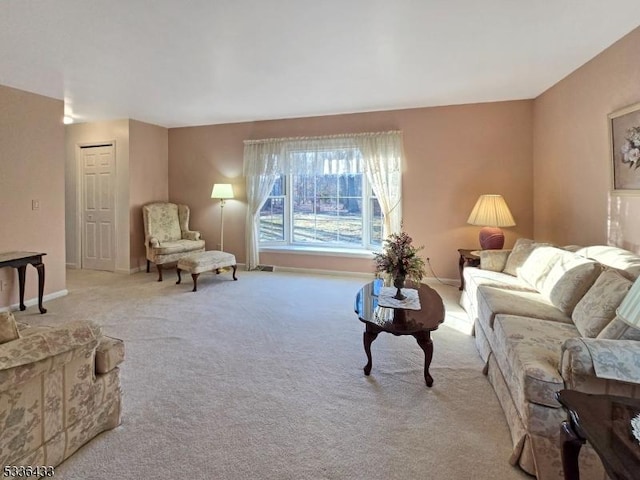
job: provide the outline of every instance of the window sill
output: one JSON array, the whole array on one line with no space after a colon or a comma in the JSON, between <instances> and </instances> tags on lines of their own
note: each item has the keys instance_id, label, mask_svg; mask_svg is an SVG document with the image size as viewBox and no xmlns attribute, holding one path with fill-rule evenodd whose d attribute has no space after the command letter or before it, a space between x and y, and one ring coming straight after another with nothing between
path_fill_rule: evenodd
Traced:
<instances>
[{"instance_id":1,"label":"window sill","mask_svg":"<svg viewBox=\"0 0 640 480\"><path fill-rule=\"evenodd\" d=\"M373 259L374 255L371 250L347 248L327 248L303 246L294 246L289 245L285 246L260 246L260 253L280 253L293 254L316 255L322 256L345 257L358 258Z\"/></svg>"}]
</instances>

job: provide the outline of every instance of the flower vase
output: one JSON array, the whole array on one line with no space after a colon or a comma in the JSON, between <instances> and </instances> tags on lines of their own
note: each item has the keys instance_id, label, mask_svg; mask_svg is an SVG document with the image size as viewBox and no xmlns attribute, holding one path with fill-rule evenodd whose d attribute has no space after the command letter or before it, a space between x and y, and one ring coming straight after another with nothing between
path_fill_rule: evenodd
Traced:
<instances>
[{"instance_id":1,"label":"flower vase","mask_svg":"<svg viewBox=\"0 0 640 480\"><path fill-rule=\"evenodd\" d=\"M399 300L403 300L407 298L404 294L403 296L401 289L404 287L405 281L405 276L403 275L396 275L393 280L393 284L394 286L397 290L395 296L392 298Z\"/></svg>"}]
</instances>

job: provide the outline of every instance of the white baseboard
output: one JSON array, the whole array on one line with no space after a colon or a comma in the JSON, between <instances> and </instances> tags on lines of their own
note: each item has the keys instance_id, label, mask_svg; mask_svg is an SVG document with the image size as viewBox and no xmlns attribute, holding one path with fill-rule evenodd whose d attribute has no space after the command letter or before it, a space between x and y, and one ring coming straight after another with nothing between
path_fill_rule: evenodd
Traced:
<instances>
[{"instance_id":1,"label":"white baseboard","mask_svg":"<svg viewBox=\"0 0 640 480\"><path fill-rule=\"evenodd\" d=\"M361 278L367 278L373 280L374 276L374 272L360 272L342 271L319 269L315 269L295 267L273 266L273 271L276 272L304 273L309 274L315 274L337 276L349 276ZM439 283L440 281L445 284L452 286L459 286L460 279L442 278L438 279L434 277L424 277L422 281L425 283Z\"/></svg>"},{"instance_id":2,"label":"white baseboard","mask_svg":"<svg viewBox=\"0 0 640 480\"><path fill-rule=\"evenodd\" d=\"M47 301L62 297L68 294L68 289L64 289L59 291L44 295L43 296L43 304ZM0 312L13 311L19 311L19 303L17 303L12 305L4 307L0 307ZM32 307L38 305L38 297L34 298L28 299L24 302L26 307Z\"/></svg>"},{"instance_id":3,"label":"white baseboard","mask_svg":"<svg viewBox=\"0 0 640 480\"><path fill-rule=\"evenodd\" d=\"M365 278L373 278L375 274L364 272L358 272L340 271L320 269L313 269L307 268L293 267L273 266L274 272L288 272L295 273L318 274L322 275L343 276L351 276Z\"/></svg>"},{"instance_id":4,"label":"white baseboard","mask_svg":"<svg viewBox=\"0 0 640 480\"><path fill-rule=\"evenodd\" d=\"M75 263L66 263L66 268L71 269L77 269L79 268L77 264Z\"/></svg>"}]
</instances>

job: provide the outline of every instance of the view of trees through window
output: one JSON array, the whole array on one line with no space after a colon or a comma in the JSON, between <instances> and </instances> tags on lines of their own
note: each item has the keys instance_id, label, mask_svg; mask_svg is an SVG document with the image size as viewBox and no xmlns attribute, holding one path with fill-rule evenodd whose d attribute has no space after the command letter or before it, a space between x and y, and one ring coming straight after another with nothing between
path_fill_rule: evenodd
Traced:
<instances>
[{"instance_id":1,"label":"view of trees through window","mask_svg":"<svg viewBox=\"0 0 640 480\"><path fill-rule=\"evenodd\" d=\"M280 243L302 245L342 246L367 248L380 245L382 241L382 216L379 204L365 180L362 173L348 174L307 174L281 175L275 183L270 196L261 210L260 221L260 243Z\"/></svg>"}]
</instances>

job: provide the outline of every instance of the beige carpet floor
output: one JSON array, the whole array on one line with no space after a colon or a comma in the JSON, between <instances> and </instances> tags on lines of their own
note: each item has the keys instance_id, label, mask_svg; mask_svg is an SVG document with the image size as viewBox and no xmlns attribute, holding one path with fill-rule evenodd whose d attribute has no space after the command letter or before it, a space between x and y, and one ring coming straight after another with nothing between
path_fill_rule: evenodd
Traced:
<instances>
[{"instance_id":1,"label":"beige carpet floor","mask_svg":"<svg viewBox=\"0 0 640 480\"><path fill-rule=\"evenodd\" d=\"M422 377L423 354L413 338L381 334L373 344L373 369L370 378L361 372L366 360L362 345L363 325L352 311L355 294L366 279L357 277L310 275L281 272L238 272L239 281L232 282L229 274L202 274L197 293L191 293L191 279L178 286L171 272L158 284L155 273L128 275L72 270L68 272L68 296L45 303L49 313L40 316L34 306L16 315L23 322L54 325L73 319L91 319L102 325L105 333L125 340L127 358L121 369L123 393L123 425L98 436L56 469L55 479L380 479L517 479L530 478L507 462L512 447L508 429L493 390L481 372L482 365L473 344L466 315L457 304L459 293L456 287L432 284L443 296L447 310L447 321L433 334L435 350L431 371L436 384L428 390Z\"/></svg>"}]
</instances>

